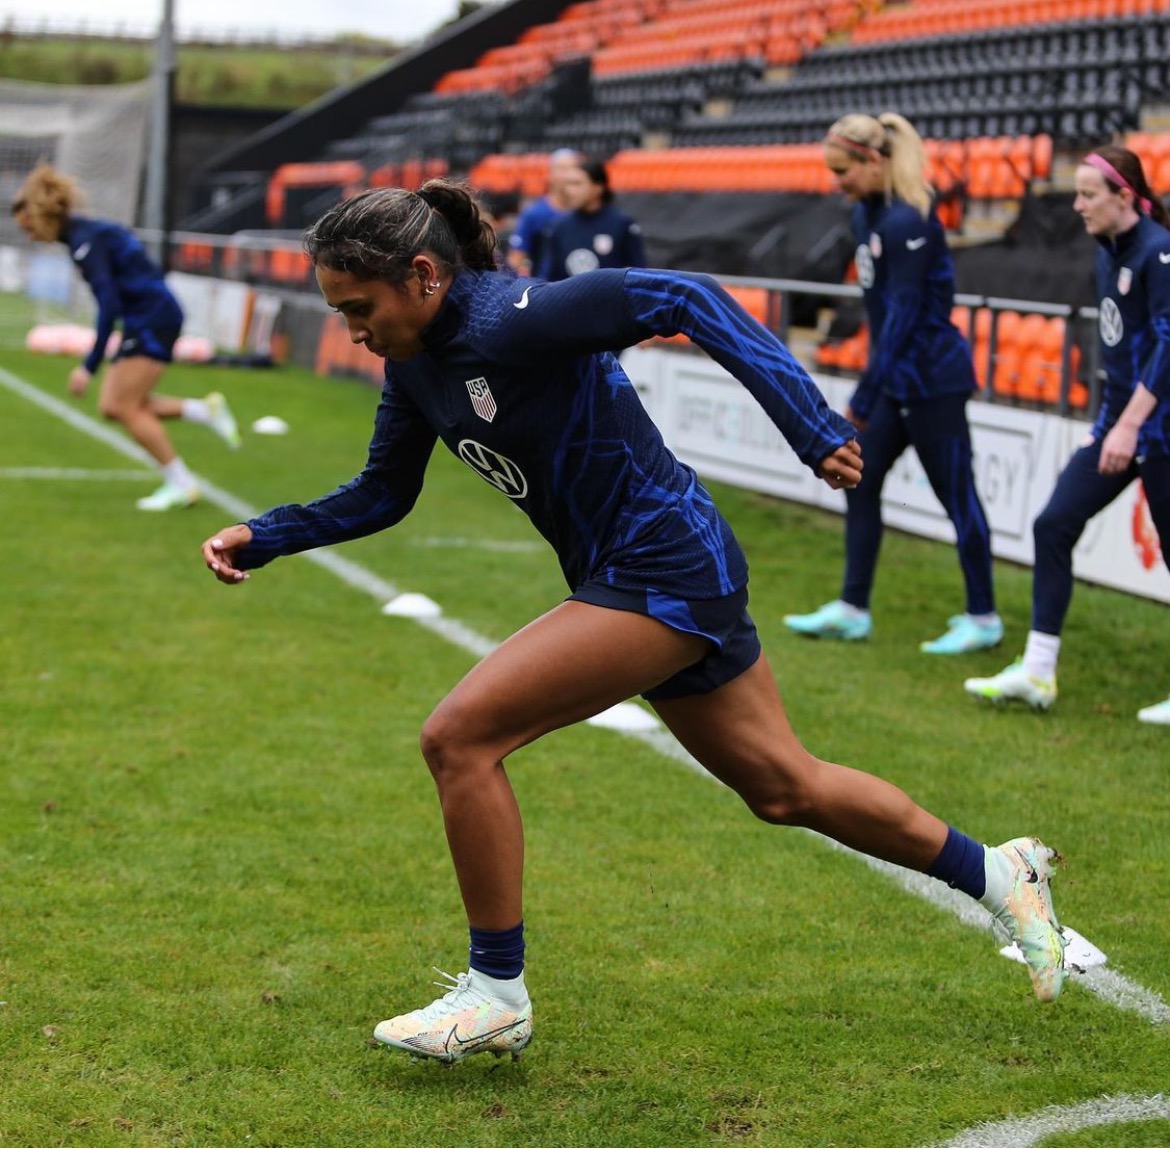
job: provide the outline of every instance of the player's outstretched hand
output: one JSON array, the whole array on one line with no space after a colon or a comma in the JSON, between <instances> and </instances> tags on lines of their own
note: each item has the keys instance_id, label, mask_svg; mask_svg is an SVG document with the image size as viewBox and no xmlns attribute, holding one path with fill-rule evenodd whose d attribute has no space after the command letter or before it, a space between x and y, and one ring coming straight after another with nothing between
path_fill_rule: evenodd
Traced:
<instances>
[{"instance_id":1,"label":"player's outstretched hand","mask_svg":"<svg viewBox=\"0 0 1170 1149\"><path fill-rule=\"evenodd\" d=\"M85 397L92 375L83 365L78 365L72 369L68 379L68 389L71 395L77 398Z\"/></svg>"},{"instance_id":2,"label":"player's outstretched hand","mask_svg":"<svg viewBox=\"0 0 1170 1149\"><path fill-rule=\"evenodd\" d=\"M860 443L856 440L851 440L823 459L818 468L819 475L834 489L853 489L860 481L863 466Z\"/></svg>"},{"instance_id":3,"label":"player's outstretched hand","mask_svg":"<svg viewBox=\"0 0 1170 1149\"><path fill-rule=\"evenodd\" d=\"M231 585L247 580L250 576L248 572L237 569L236 562L238 552L247 546L252 539L252 532L246 524L235 524L220 531L204 542L201 549L204 560L208 568L221 582Z\"/></svg>"}]
</instances>

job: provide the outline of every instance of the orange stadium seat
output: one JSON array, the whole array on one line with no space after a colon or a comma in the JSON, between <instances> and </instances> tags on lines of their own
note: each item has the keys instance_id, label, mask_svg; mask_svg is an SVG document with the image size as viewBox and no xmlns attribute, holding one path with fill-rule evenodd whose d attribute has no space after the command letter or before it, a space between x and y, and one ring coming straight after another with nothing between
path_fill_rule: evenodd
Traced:
<instances>
[{"instance_id":1,"label":"orange stadium seat","mask_svg":"<svg viewBox=\"0 0 1170 1149\"><path fill-rule=\"evenodd\" d=\"M340 187L343 195L349 195L364 185L366 171L358 161L323 161L318 162L288 163L278 167L269 181L265 203L266 218L270 226L280 226L283 217L287 189L291 187Z\"/></svg>"},{"instance_id":2,"label":"orange stadium seat","mask_svg":"<svg viewBox=\"0 0 1170 1149\"><path fill-rule=\"evenodd\" d=\"M1049 326L1049 317L1037 314L1029 314L1021 317L1015 335L1015 342L1019 357L1018 372L1014 393L1016 398L1031 402L1038 402L1044 394L1046 380L1046 364L1045 355L1051 351L1046 342ZM1054 366L1059 374L1059 356L1056 365L1048 364L1049 369Z\"/></svg>"},{"instance_id":3,"label":"orange stadium seat","mask_svg":"<svg viewBox=\"0 0 1170 1149\"><path fill-rule=\"evenodd\" d=\"M752 317L765 326L769 326L770 298L771 292L765 287L753 287L734 285L725 285L725 289Z\"/></svg>"},{"instance_id":4,"label":"orange stadium seat","mask_svg":"<svg viewBox=\"0 0 1170 1149\"><path fill-rule=\"evenodd\" d=\"M992 367L992 389L997 396L1015 397L1018 385L1022 355L1018 340L1021 318L1018 313L1010 311L1000 311L994 318L996 341L996 350Z\"/></svg>"}]
</instances>

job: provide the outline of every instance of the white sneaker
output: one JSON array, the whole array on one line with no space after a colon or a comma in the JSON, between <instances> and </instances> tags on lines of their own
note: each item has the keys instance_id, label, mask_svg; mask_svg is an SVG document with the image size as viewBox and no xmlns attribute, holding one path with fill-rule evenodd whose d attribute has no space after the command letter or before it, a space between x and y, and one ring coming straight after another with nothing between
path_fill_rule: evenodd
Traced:
<instances>
[{"instance_id":1,"label":"white sneaker","mask_svg":"<svg viewBox=\"0 0 1170 1149\"><path fill-rule=\"evenodd\" d=\"M991 849L986 868L989 886L981 903L991 911L997 931L1017 945L1028 967L1034 991L1040 1001L1054 1001L1061 992L1066 974L1064 954L1067 943L1053 908L1050 884L1059 855L1036 838L1025 837L1011 840Z\"/></svg>"},{"instance_id":2,"label":"white sneaker","mask_svg":"<svg viewBox=\"0 0 1170 1149\"><path fill-rule=\"evenodd\" d=\"M181 487L165 481L159 488L150 495L137 500L136 504L137 508L144 511L158 512L192 506L199 501L200 493L198 487Z\"/></svg>"},{"instance_id":3,"label":"white sneaker","mask_svg":"<svg viewBox=\"0 0 1170 1149\"><path fill-rule=\"evenodd\" d=\"M1001 703L1012 700L1021 701L1036 709L1047 710L1052 706L1057 697L1056 679L1041 679L1028 674L1024 668L1022 660L1017 660L998 674L987 678L967 678L964 683L964 689L969 693L996 703Z\"/></svg>"},{"instance_id":4,"label":"white sneaker","mask_svg":"<svg viewBox=\"0 0 1170 1149\"><path fill-rule=\"evenodd\" d=\"M1170 725L1170 697L1162 702L1140 709L1136 717L1140 722L1161 725Z\"/></svg>"},{"instance_id":5,"label":"white sneaker","mask_svg":"<svg viewBox=\"0 0 1170 1149\"><path fill-rule=\"evenodd\" d=\"M233 451L240 448L242 441L238 426L224 396L218 392L210 392L204 399L210 418L210 426L227 444Z\"/></svg>"},{"instance_id":6,"label":"white sneaker","mask_svg":"<svg viewBox=\"0 0 1170 1149\"><path fill-rule=\"evenodd\" d=\"M435 969L447 982L434 982L441 988L450 987L444 995L424 1008L381 1022L374 1030L376 1041L408 1051L416 1057L428 1057L447 1063L453 1063L475 1053L490 1052L499 1057L509 1052L516 1061L532 1037L532 1006L522 982L520 986L524 998L518 1006L506 1003L493 994L484 977L475 970L454 976Z\"/></svg>"}]
</instances>

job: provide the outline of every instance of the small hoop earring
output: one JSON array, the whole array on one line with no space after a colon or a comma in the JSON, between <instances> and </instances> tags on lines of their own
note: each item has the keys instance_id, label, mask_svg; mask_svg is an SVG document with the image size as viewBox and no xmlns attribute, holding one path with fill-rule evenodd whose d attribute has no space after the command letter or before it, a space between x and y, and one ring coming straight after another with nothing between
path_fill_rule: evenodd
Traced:
<instances>
[{"instance_id":1,"label":"small hoop earring","mask_svg":"<svg viewBox=\"0 0 1170 1149\"><path fill-rule=\"evenodd\" d=\"M424 295L429 297L434 295L441 285L437 280L436 282L424 285Z\"/></svg>"}]
</instances>

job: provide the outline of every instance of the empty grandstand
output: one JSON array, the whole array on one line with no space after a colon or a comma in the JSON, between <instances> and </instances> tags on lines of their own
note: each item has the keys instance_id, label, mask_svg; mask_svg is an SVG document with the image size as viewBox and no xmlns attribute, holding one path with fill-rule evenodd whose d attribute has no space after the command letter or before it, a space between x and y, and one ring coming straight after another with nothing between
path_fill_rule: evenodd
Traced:
<instances>
[{"instance_id":1,"label":"empty grandstand","mask_svg":"<svg viewBox=\"0 0 1170 1149\"><path fill-rule=\"evenodd\" d=\"M1126 139L1142 157L1156 187L1170 186L1170 147L1159 129L1170 78L1170 0L1047 0L1025 5L999 0L649 0L514 0L479 12L391 62L378 74L285 118L209 165L194 191L193 212L180 225L185 233L250 235L290 241L321 212L360 186L413 185L440 173L467 178L496 212L504 230L519 202L540 194L549 151L568 145L608 161L614 188L643 225L650 262L732 276L829 284L847 281L851 254L845 207L835 195L818 146L825 127L844 112L895 109L912 119L926 138L942 218L950 233L961 293L1028 300L1055 311L1018 331L1009 316L1028 310L972 302L970 329L985 387L1016 400L1050 401L1053 371L1081 370L1061 391L1065 409L1091 405L1089 374L1071 316L1091 303L1091 244L1070 211L1069 174L1077 156L1095 142ZM844 322L818 353L822 368L849 370L864 332ZM251 278L309 287L303 261L248 260ZM819 313L816 295L790 291L772 321L814 323ZM176 255L177 266L204 271L211 252L190 241Z\"/></svg>"}]
</instances>

